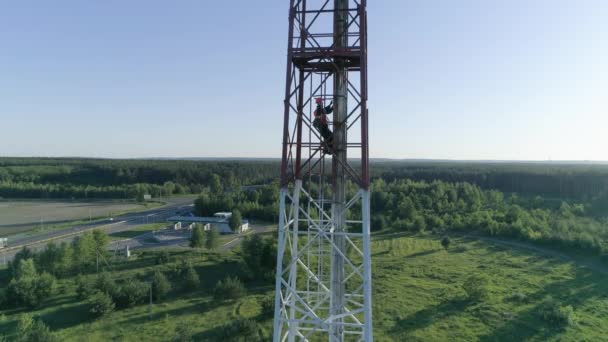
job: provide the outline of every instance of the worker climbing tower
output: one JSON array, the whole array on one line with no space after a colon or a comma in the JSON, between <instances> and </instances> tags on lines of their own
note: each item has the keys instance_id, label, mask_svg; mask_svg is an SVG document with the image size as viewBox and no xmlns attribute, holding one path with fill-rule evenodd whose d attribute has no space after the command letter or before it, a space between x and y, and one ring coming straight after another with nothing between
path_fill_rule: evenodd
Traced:
<instances>
[{"instance_id":1,"label":"worker climbing tower","mask_svg":"<svg viewBox=\"0 0 608 342\"><path fill-rule=\"evenodd\" d=\"M366 0L290 0L281 175L281 181L274 328L274 341L303 341L312 340L347 341L372 341L370 226L367 87L367 37ZM322 108L333 102L333 113L328 116L328 127L333 133L330 139L324 139L315 121L315 100L323 103Z\"/></svg>"}]
</instances>

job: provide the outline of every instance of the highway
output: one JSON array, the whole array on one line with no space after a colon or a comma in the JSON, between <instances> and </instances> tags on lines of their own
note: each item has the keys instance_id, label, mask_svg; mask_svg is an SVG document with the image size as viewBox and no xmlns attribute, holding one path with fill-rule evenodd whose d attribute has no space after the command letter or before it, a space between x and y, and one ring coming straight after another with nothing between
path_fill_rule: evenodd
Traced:
<instances>
[{"instance_id":1,"label":"highway","mask_svg":"<svg viewBox=\"0 0 608 342\"><path fill-rule=\"evenodd\" d=\"M166 200L166 205L158 208L117 216L112 219L100 221L89 224L76 226L58 230L12 239L9 236L8 247L4 249L0 249L0 263L11 260L18 251L24 246L35 250L42 249L48 242L53 241L57 243L65 241L70 241L76 236L86 231L94 229L101 229L109 234L129 230L134 226L149 223L163 222L169 217L174 215L179 211L188 210L192 209L193 205L194 197L190 196L180 196L171 198Z\"/></svg>"}]
</instances>

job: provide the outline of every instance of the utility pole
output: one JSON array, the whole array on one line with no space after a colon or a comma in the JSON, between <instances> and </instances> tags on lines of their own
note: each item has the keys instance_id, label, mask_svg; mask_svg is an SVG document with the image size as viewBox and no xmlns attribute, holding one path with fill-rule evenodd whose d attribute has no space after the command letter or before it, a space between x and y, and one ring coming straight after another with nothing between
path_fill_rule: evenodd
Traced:
<instances>
[{"instance_id":1,"label":"utility pole","mask_svg":"<svg viewBox=\"0 0 608 342\"><path fill-rule=\"evenodd\" d=\"M327 340L334 342L347 340L372 341L370 219L367 88L367 23L366 0L333 0L333 7L329 1L290 0L281 173L274 328L273 341ZM331 124L332 138L321 136L321 115L330 101L334 103ZM356 193L347 192L348 183L359 187Z\"/></svg>"},{"instance_id":2,"label":"utility pole","mask_svg":"<svg viewBox=\"0 0 608 342\"><path fill-rule=\"evenodd\" d=\"M149 318L151 321L152 317L152 308L153 302L152 298L153 298L152 294L152 290L153 282L150 282L149 300Z\"/></svg>"}]
</instances>

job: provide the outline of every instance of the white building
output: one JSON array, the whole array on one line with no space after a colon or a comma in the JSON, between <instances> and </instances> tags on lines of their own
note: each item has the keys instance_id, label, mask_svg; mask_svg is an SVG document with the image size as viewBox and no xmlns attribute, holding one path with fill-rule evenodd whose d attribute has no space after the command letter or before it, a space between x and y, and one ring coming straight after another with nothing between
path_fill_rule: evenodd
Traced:
<instances>
[{"instance_id":1,"label":"white building","mask_svg":"<svg viewBox=\"0 0 608 342\"><path fill-rule=\"evenodd\" d=\"M173 223L192 224L201 224L205 231L212 229L216 230L222 234L241 233L245 232L249 229L248 220L243 220L240 228L235 232L231 229L229 224L230 212L228 217L222 216L216 216L219 214L227 214L225 213L217 213L212 217L183 216L174 216L167 219L167 222Z\"/></svg>"}]
</instances>

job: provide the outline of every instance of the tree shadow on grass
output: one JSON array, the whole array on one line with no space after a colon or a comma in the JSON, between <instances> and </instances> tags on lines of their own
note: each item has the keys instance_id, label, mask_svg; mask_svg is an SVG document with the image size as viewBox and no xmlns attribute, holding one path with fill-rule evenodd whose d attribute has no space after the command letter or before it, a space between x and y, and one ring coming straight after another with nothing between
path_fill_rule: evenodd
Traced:
<instances>
[{"instance_id":1,"label":"tree shadow on grass","mask_svg":"<svg viewBox=\"0 0 608 342\"><path fill-rule=\"evenodd\" d=\"M444 302L432 307L421 310L397 321L391 330L391 334L400 335L409 334L415 331L426 327L438 320L444 319L450 316L464 311L471 302L469 300L461 298L456 298Z\"/></svg>"},{"instance_id":2,"label":"tree shadow on grass","mask_svg":"<svg viewBox=\"0 0 608 342\"><path fill-rule=\"evenodd\" d=\"M77 302L72 305L67 305L43 314L39 316L45 324L46 324L53 330L57 330L64 329L89 322L93 320L88 311L88 304Z\"/></svg>"}]
</instances>

